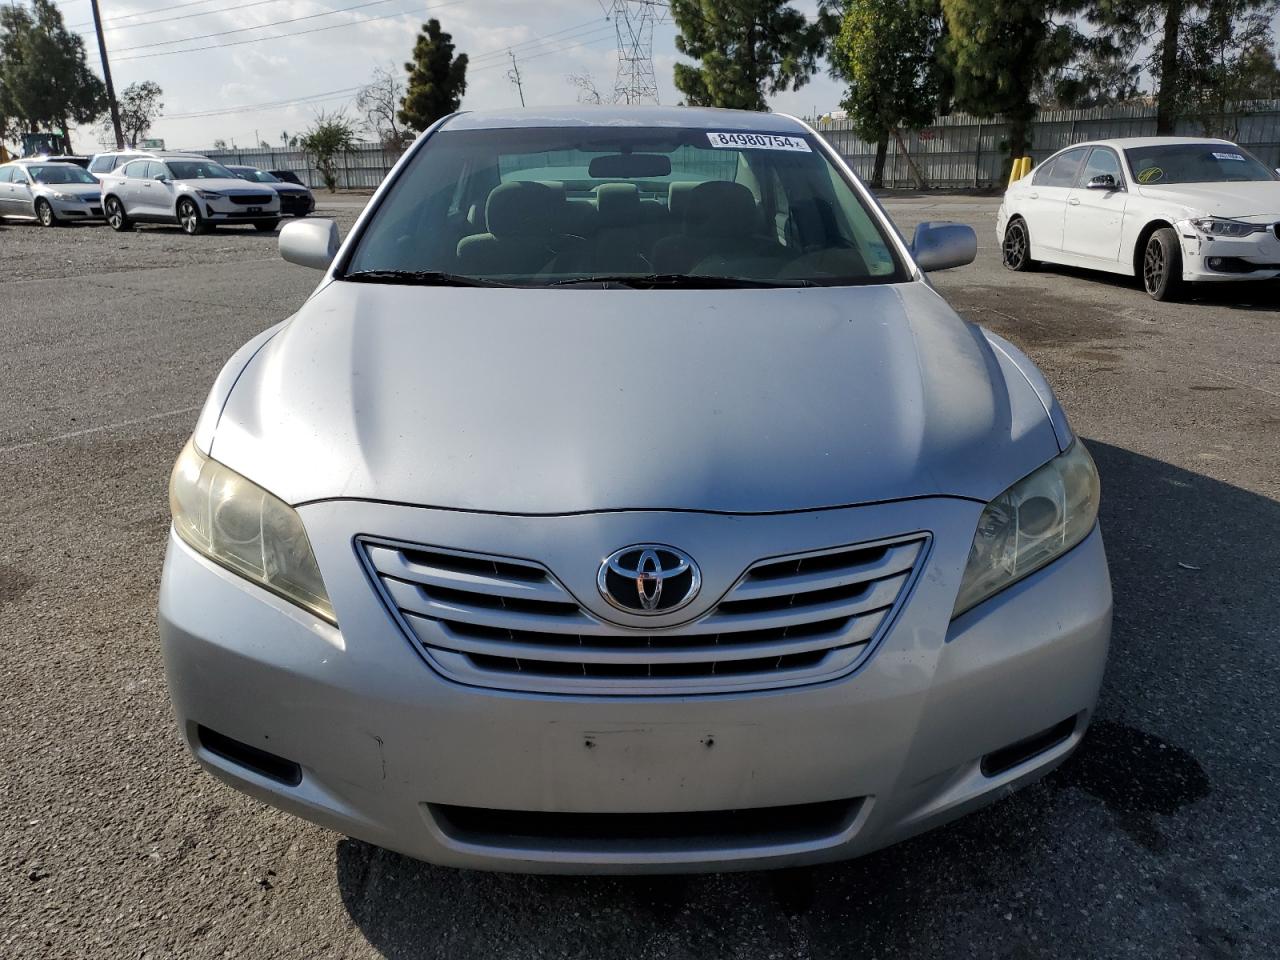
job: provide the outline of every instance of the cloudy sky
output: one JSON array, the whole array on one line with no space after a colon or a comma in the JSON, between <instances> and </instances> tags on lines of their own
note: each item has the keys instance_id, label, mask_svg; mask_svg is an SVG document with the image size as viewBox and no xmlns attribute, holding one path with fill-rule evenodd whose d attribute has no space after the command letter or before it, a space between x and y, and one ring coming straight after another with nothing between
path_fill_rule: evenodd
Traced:
<instances>
[{"instance_id":1,"label":"cloudy sky","mask_svg":"<svg viewBox=\"0 0 1280 960\"><path fill-rule=\"evenodd\" d=\"M379 64L402 70L423 20L435 16L471 59L464 109L516 106L519 95L508 77L510 48L516 54L528 105L570 104L578 97L568 75L590 75L604 94L612 91L617 65L615 29L604 13L611 0L211 0L99 0L117 92L134 81L154 80L164 88L164 115L151 132L172 148L205 148L219 138L247 147L261 139L278 145L282 132L304 131L319 110L342 109ZM799 91L774 97L773 109L804 115L836 108L842 90L822 73ZM668 15L654 29L654 59L662 103L679 100L671 81L675 30ZM89 0L56 0L68 25L83 33L94 69L98 64ZM75 148L84 152L97 145L97 131L82 131ZM797 6L809 14L815 6L813 0L797 0Z\"/></svg>"}]
</instances>

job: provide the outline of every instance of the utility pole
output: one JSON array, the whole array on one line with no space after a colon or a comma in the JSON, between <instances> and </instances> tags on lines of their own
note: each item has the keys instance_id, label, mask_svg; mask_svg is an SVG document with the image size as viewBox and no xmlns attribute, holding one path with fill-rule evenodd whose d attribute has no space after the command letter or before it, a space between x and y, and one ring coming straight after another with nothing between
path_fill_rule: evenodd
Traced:
<instances>
[{"instance_id":1,"label":"utility pole","mask_svg":"<svg viewBox=\"0 0 1280 960\"><path fill-rule=\"evenodd\" d=\"M512 68L508 73L509 80L516 86L519 93L522 108L525 107L525 99L524 99L521 79L516 58L513 52L510 50L508 51L512 64Z\"/></svg>"},{"instance_id":2,"label":"utility pole","mask_svg":"<svg viewBox=\"0 0 1280 960\"><path fill-rule=\"evenodd\" d=\"M115 137L117 149L123 149L124 143L118 104L116 98L112 79L99 9L98 0L90 0L95 30L99 48L104 79Z\"/></svg>"}]
</instances>

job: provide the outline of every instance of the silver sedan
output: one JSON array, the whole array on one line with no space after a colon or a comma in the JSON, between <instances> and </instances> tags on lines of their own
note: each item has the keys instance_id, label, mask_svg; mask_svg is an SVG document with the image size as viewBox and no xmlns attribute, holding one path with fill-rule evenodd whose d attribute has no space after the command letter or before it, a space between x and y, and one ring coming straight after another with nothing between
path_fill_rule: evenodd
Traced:
<instances>
[{"instance_id":1,"label":"silver sedan","mask_svg":"<svg viewBox=\"0 0 1280 960\"><path fill-rule=\"evenodd\" d=\"M924 274L972 261L977 240L968 226L926 223L908 246L838 154L804 123L779 115L676 107L455 114L430 129L392 172L341 248L332 220L288 223L278 241L286 259L325 271L299 312L246 344L224 367L170 479L173 522L158 607L169 689L185 742L207 771L255 797L331 828L435 863L494 870L656 872L772 867L856 856L945 822L1044 775L1077 748L1094 712L1109 644L1112 605L1094 464L1040 372L1012 344L957 317Z\"/></svg>"},{"instance_id":2,"label":"silver sedan","mask_svg":"<svg viewBox=\"0 0 1280 960\"><path fill-rule=\"evenodd\" d=\"M100 183L81 167L72 163L35 160L20 160L0 166L0 217L36 220L47 227L73 222L104 219Z\"/></svg>"}]
</instances>

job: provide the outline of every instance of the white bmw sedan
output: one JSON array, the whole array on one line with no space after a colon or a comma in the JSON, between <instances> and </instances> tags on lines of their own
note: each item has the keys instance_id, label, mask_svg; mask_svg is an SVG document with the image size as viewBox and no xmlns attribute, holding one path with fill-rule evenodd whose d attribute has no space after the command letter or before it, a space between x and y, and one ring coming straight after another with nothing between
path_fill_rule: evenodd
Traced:
<instances>
[{"instance_id":1,"label":"white bmw sedan","mask_svg":"<svg viewBox=\"0 0 1280 960\"><path fill-rule=\"evenodd\" d=\"M1158 137L1107 140L1076 145L1056 153L1008 188L997 216L997 235L1008 270L1027 271L1041 261L1141 277L1147 293L1157 300L1175 299L1185 282L1264 280L1280 277L1280 177L1244 149L1225 140Z\"/></svg>"}]
</instances>

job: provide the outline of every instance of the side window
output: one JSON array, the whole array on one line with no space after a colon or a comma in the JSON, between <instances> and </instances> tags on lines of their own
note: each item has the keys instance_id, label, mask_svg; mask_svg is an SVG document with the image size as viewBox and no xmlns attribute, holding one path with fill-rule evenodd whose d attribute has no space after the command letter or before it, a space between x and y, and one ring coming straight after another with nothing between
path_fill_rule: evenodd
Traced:
<instances>
[{"instance_id":1,"label":"side window","mask_svg":"<svg viewBox=\"0 0 1280 960\"><path fill-rule=\"evenodd\" d=\"M10 172L11 182L18 184L26 184L30 181L26 171L19 167L11 167Z\"/></svg>"},{"instance_id":2,"label":"side window","mask_svg":"<svg viewBox=\"0 0 1280 960\"><path fill-rule=\"evenodd\" d=\"M7 183L11 182L13 168L7 167L0 167L0 183Z\"/></svg>"},{"instance_id":3,"label":"side window","mask_svg":"<svg viewBox=\"0 0 1280 960\"><path fill-rule=\"evenodd\" d=\"M1115 153L1109 149L1101 147L1095 147L1091 152L1085 165L1079 181L1081 186L1086 185L1093 178L1102 175L1109 175L1114 177L1117 185L1122 184L1123 180L1119 160Z\"/></svg>"},{"instance_id":4,"label":"side window","mask_svg":"<svg viewBox=\"0 0 1280 960\"><path fill-rule=\"evenodd\" d=\"M162 162L156 161L149 161L147 165L146 175L148 179L154 179L160 176L169 176L168 170Z\"/></svg>"},{"instance_id":5,"label":"side window","mask_svg":"<svg viewBox=\"0 0 1280 960\"><path fill-rule=\"evenodd\" d=\"M1056 163L1056 158L1044 164L1037 168L1032 178L1032 183L1038 186L1047 185L1050 177L1052 176L1053 169Z\"/></svg>"},{"instance_id":6,"label":"side window","mask_svg":"<svg viewBox=\"0 0 1280 960\"><path fill-rule=\"evenodd\" d=\"M93 160L89 168L91 172L100 173L105 173L109 172L113 169L116 155L106 154L97 157Z\"/></svg>"},{"instance_id":7,"label":"side window","mask_svg":"<svg viewBox=\"0 0 1280 960\"><path fill-rule=\"evenodd\" d=\"M1063 187L1068 188L1074 185L1078 173L1088 151L1084 147L1068 151L1058 156L1043 183L1044 186Z\"/></svg>"}]
</instances>

